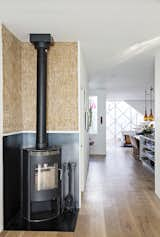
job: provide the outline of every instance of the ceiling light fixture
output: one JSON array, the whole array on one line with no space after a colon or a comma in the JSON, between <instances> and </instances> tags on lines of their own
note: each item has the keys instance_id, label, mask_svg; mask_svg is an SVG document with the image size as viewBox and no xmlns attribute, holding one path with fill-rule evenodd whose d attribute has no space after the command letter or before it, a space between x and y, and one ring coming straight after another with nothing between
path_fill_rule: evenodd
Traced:
<instances>
[{"instance_id":1,"label":"ceiling light fixture","mask_svg":"<svg viewBox=\"0 0 160 237\"><path fill-rule=\"evenodd\" d=\"M148 121L147 108L147 90L145 88L145 108L144 121Z\"/></svg>"},{"instance_id":2,"label":"ceiling light fixture","mask_svg":"<svg viewBox=\"0 0 160 237\"><path fill-rule=\"evenodd\" d=\"M153 87L151 87L150 90L150 114L148 118L149 121L154 121L153 110L152 105L153 107Z\"/></svg>"}]
</instances>

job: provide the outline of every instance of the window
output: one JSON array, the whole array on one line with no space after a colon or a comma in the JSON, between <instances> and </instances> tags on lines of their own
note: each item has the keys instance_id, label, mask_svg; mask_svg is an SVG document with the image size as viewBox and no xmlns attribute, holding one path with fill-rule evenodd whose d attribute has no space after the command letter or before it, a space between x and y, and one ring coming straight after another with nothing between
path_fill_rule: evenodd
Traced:
<instances>
[{"instance_id":1,"label":"window","mask_svg":"<svg viewBox=\"0 0 160 237\"><path fill-rule=\"evenodd\" d=\"M90 117L91 121L89 131L90 134L97 134L97 96L89 96L89 105Z\"/></svg>"},{"instance_id":2,"label":"window","mask_svg":"<svg viewBox=\"0 0 160 237\"><path fill-rule=\"evenodd\" d=\"M119 140L122 136L122 131L128 131L132 130L143 121L143 115L140 113L135 109L124 101L107 101L106 106L106 128L107 142L114 142Z\"/></svg>"}]
</instances>

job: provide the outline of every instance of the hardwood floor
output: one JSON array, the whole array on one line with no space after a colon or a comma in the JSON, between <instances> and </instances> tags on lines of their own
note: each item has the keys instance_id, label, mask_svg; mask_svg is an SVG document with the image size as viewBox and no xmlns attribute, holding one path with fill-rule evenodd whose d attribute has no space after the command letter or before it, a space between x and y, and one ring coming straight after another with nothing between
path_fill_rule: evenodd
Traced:
<instances>
[{"instance_id":1,"label":"hardwood floor","mask_svg":"<svg viewBox=\"0 0 160 237\"><path fill-rule=\"evenodd\" d=\"M118 148L113 150L109 150L106 159L101 157L91 158L86 190L83 196L82 208L79 215L76 231L72 233L44 232L3 232L0 237L29 237L27 236L36 237L83 237L160 237L160 201L154 193L154 178L152 173L142 166L140 162L132 158L130 149L126 148Z\"/></svg>"}]
</instances>

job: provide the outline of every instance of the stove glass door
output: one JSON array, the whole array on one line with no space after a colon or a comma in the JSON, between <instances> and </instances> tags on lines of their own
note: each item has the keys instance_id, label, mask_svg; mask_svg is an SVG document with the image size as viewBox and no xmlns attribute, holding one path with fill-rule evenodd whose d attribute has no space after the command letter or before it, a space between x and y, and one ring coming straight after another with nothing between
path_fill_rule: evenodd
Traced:
<instances>
[{"instance_id":1,"label":"stove glass door","mask_svg":"<svg viewBox=\"0 0 160 237\"><path fill-rule=\"evenodd\" d=\"M54 163L53 165L49 165L46 163L42 164L38 164L35 168L35 189L36 191L49 190L53 189L58 187L58 163Z\"/></svg>"}]
</instances>

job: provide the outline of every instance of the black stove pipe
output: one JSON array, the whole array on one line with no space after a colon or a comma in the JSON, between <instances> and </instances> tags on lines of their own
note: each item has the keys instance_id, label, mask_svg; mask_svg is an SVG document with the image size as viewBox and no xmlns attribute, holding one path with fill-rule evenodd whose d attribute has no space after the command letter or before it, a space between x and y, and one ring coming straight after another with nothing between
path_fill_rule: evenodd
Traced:
<instances>
[{"instance_id":1,"label":"black stove pipe","mask_svg":"<svg viewBox=\"0 0 160 237\"><path fill-rule=\"evenodd\" d=\"M34 45L37 50L37 107L36 128L36 148L40 150L43 149L47 148L47 142L46 123L46 109L47 111L46 105L47 95L46 91L47 83L47 51L52 42L52 38L50 34L30 34L30 42L34 44Z\"/></svg>"},{"instance_id":2,"label":"black stove pipe","mask_svg":"<svg viewBox=\"0 0 160 237\"><path fill-rule=\"evenodd\" d=\"M46 126L46 89L47 71L47 53L45 48L38 48L37 51L37 113L36 132L36 143L37 149L42 149L46 147L47 147L47 143Z\"/></svg>"}]
</instances>

